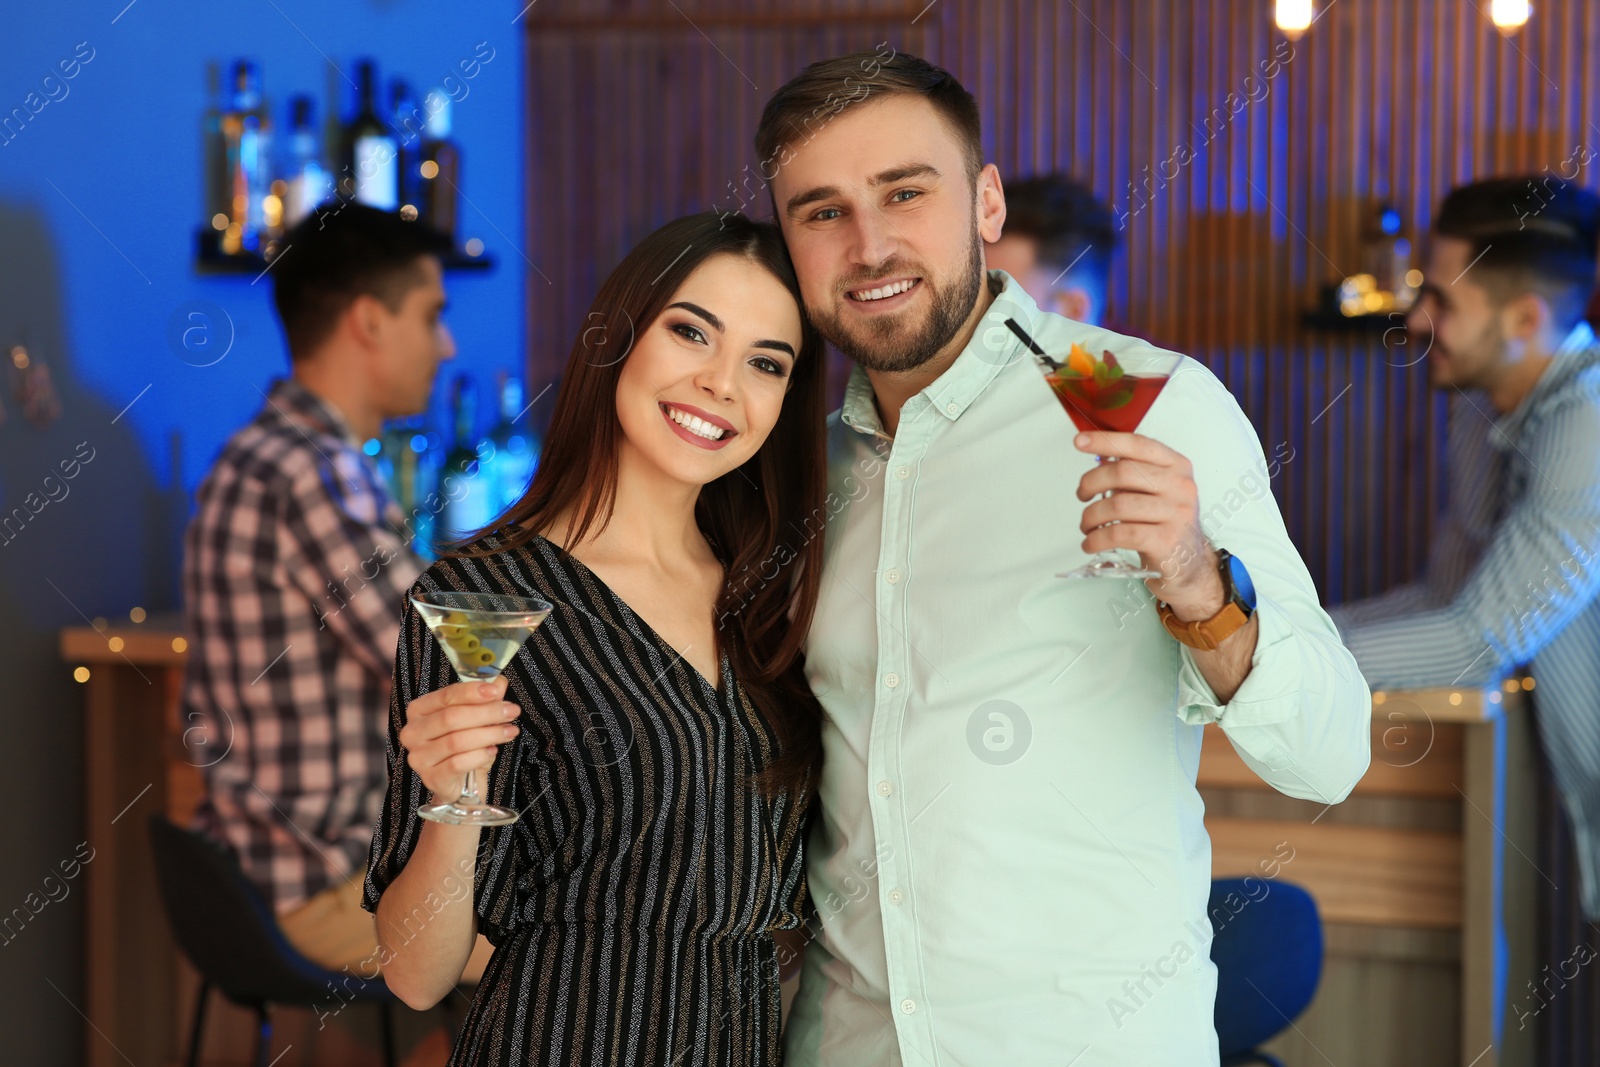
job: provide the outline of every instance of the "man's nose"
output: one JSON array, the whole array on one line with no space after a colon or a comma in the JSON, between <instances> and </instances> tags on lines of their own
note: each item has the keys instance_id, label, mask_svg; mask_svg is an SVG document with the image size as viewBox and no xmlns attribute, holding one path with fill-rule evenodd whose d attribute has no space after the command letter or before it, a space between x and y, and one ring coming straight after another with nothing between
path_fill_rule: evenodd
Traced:
<instances>
[{"instance_id":1,"label":"man's nose","mask_svg":"<svg viewBox=\"0 0 1600 1067\"><path fill-rule=\"evenodd\" d=\"M875 268L887 261L894 253L897 236L888 220L875 208L869 208L855 214L855 225L854 260L869 268Z\"/></svg>"}]
</instances>

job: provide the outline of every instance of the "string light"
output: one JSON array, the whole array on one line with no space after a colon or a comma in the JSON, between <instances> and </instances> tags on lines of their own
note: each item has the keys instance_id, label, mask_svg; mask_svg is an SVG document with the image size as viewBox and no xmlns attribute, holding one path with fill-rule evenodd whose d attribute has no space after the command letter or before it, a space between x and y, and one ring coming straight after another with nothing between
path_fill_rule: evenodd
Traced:
<instances>
[{"instance_id":1,"label":"string light","mask_svg":"<svg viewBox=\"0 0 1600 1067\"><path fill-rule=\"evenodd\" d=\"M1491 0L1489 15L1492 22L1503 35L1512 36L1526 24L1531 14L1531 5L1528 0Z\"/></svg>"},{"instance_id":2,"label":"string light","mask_svg":"<svg viewBox=\"0 0 1600 1067\"><path fill-rule=\"evenodd\" d=\"M1292 40L1298 39L1310 26L1313 20L1313 0L1276 0L1276 12L1275 19L1278 29L1287 37Z\"/></svg>"}]
</instances>

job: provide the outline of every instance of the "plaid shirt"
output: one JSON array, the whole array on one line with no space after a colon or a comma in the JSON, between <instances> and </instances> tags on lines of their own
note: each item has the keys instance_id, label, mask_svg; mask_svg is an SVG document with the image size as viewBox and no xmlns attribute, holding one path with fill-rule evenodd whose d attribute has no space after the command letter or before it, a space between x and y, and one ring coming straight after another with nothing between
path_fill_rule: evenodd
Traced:
<instances>
[{"instance_id":1,"label":"plaid shirt","mask_svg":"<svg viewBox=\"0 0 1600 1067\"><path fill-rule=\"evenodd\" d=\"M407 548L401 512L341 416L297 381L282 378L255 419L230 439L198 493L196 513L186 532L183 577L186 624L190 650L182 699L190 760L204 770L208 792L195 817L195 827L232 846L246 873L282 914L340 880L361 876L386 785L385 748L391 678L404 595L424 566Z\"/></svg>"}]
</instances>

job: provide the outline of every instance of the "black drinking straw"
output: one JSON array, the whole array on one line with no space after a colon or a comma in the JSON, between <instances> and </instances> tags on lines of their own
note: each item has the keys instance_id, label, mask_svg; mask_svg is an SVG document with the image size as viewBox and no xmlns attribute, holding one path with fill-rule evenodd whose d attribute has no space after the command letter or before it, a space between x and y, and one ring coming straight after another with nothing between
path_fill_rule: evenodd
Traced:
<instances>
[{"instance_id":1,"label":"black drinking straw","mask_svg":"<svg viewBox=\"0 0 1600 1067\"><path fill-rule=\"evenodd\" d=\"M1005 319L1005 324L1039 359L1050 371L1059 370L1061 365L1046 355L1044 351L1024 329L1012 318Z\"/></svg>"}]
</instances>

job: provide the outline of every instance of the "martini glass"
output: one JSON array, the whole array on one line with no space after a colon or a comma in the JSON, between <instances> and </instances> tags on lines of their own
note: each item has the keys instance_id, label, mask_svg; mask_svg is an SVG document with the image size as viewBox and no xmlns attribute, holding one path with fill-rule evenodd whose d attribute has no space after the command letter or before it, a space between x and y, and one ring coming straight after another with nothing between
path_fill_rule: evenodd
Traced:
<instances>
[{"instance_id":1,"label":"martini glass","mask_svg":"<svg viewBox=\"0 0 1600 1067\"><path fill-rule=\"evenodd\" d=\"M1080 431L1134 432L1180 363L1181 356L1146 352L1128 358L1131 366L1126 367L1108 350L1099 358L1074 342L1064 362L1049 357L1012 319L1006 323L1032 350L1056 398ZM1146 579L1163 577L1160 571L1126 562L1115 550L1101 550L1089 562L1057 577ZM1098 462L1116 462L1116 457L1097 457Z\"/></svg>"},{"instance_id":2,"label":"martini glass","mask_svg":"<svg viewBox=\"0 0 1600 1067\"><path fill-rule=\"evenodd\" d=\"M526 640L547 618L553 606L542 599L471 592L426 592L410 599L444 652L461 681L488 681L498 677ZM496 826L517 822L518 814L513 810L484 803L475 786L474 772L467 771L460 796L452 802L421 806L417 814L432 821L461 825Z\"/></svg>"}]
</instances>

